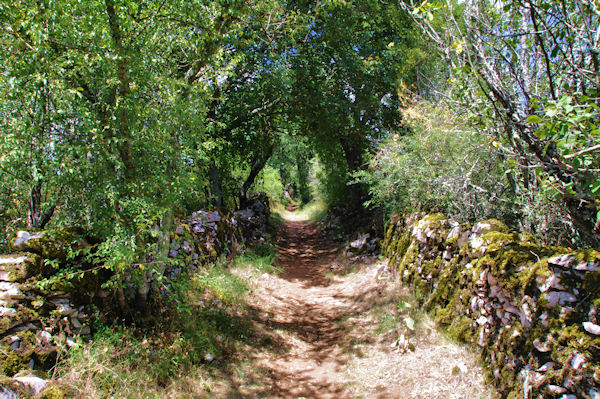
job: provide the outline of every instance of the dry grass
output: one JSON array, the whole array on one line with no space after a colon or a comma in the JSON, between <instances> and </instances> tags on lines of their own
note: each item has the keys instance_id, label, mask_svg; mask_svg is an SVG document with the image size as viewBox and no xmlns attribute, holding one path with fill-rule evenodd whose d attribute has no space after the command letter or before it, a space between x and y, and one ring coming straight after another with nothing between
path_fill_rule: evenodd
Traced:
<instances>
[{"instance_id":1,"label":"dry grass","mask_svg":"<svg viewBox=\"0 0 600 399\"><path fill-rule=\"evenodd\" d=\"M481 398L496 398L495 392L483 383L483 372L477 362L476 356L471 350L448 340L437 332L435 327L427 316L423 316L414 333L408 335L409 342L414 345L414 350L400 351L390 345L399 334L407 334L406 330L396 330L383 336L376 344L358 345L356 349L362 353L362 357L354 357L347 365L347 373L352 376L356 382L352 390L353 397L360 398L386 397L409 398L466 398L470 399ZM393 387L392 396L378 396L383 387ZM361 317L369 318L370 314ZM350 322L357 323L356 319Z\"/></svg>"},{"instance_id":2,"label":"dry grass","mask_svg":"<svg viewBox=\"0 0 600 399\"><path fill-rule=\"evenodd\" d=\"M414 306L409 292L395 281L380 281L378 271L383 264L369 257L353 262L336 258L336 247L325 241L313 224L288 220L278 256L282 270L265 267L269 254L256 254L234 262L231 277L224 281L217 275L194 280L202 284L188 292L189 308L182 299L183 312L190 311L180 331L171 327L164 336L141 337L129 331L111 331L72 353L69 359L61 366L59 382L75 396L83 398L323 398L493 398L495 394L485 385L474 355L467 349L449 341L439 334L428 318ZM208 313L194 304L207 289L223 301L222 309ZM392 345L402 333L415 350L401 351ZM217 359L209 363L203 360L205 350L216 350ZM248 289L243 300L236 295L240 279ZM343 266L336 273L326 275L333 263ZM408 317L415 321L414 330L409 329L406 321ZM295 215L305 221L306 215ZM260 263L252 266L253 259Z\"/></svg>"}]
</instances>

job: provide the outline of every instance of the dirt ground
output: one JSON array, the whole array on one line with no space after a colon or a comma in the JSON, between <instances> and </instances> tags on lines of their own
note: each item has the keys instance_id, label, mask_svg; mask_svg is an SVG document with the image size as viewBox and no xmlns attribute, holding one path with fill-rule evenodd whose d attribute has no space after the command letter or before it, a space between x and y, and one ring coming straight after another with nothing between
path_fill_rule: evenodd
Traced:
<instances>
[{"instance_id":1,"label":"dirt ground","mask_svg":"<svg viewBox=\"0 0 600 399\"><path fill-rule=\"evenodd\" d=\"M348 259L339 254L338 246L321 232L315 223L295 219L293 213L289 213L278 242L277 264L283 270L278 275L264 274L258 279L248 299L255 329L261 342L248 348L241 356L240 366L228 379L212 387L211 397L237 398L491 398L495 395L483 382L482 372L470 350L449 341L439 334L426 316L417 311L400 311L399 303L411 303L410 293L391 278L382 278L383 261L371 258ZM417 322L413 329L406 328L408 316Z\"/></svg>"}]
</instances>

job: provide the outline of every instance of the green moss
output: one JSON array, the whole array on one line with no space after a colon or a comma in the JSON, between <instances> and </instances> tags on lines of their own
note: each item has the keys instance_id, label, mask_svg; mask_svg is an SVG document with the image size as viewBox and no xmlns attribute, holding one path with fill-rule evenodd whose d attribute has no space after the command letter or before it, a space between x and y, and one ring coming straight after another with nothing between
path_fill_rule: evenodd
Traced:
<instances>
[{"instance_id":1,"label":"green moss","mask_svg":"<svg viewBox=\"0 0 600 399\"><path fill-rule=\"evenodd\" d=\"M437 213L433 214L429 214L422 218L424 219L421 220L428 222L446 222L447 220L445 216L441 213ZM435 225L429 225L433 227L436 225L434 224Z\"/></svg>"},{"instance_id":2,"label":"green moss","mask_svg":"<svg viewBox=\"0 0 600 399\"><path fill-rule=\"evenodd\" d=\"M594 271L592 272L587 272L584 277L583 282L583 287L582 285L583 290L587 292L589 296L596 297L600 297L600 271Z\"/></svg>"},{"instance_id":3,"label":"green moss","mask_svg":"<svg viewBox=\"0 0 600 399\"><path fill-rule=\"evenodd\" d=\"M589 359L593 359L596 357L595 361L598 363L600 361L597 357L597 350L600 346L600 337L586 333L579 324L566 327L558 331L558 335L557 342L560 346L571 349L574 349Z\"/></svg>"},{"instance_id":4,"label":"green moss","mask_svg":"<svg viewBox=\"0 0 600 399\"><path fill-rule=\"evenodd\" d=\"M38 344L34 331L25 331L15 334L19 339L19 348L13 349L5 343L0 348L5 355L0 358L0 373L4 375L13 376L22 370L26 370L31 360L34 360L36 367L50 367L56 362L57 350L54 346L42 346Z\"/></svg>"},{"instance_id":5,"label":"green moss","mask_svg":"<svg viewBox=\"0 0 600 399\"><path fill-rule=\"evenodd\" d=\"M65 397L65 393L58 387L57 386L52 384L46 388L40 393L39 398L40 399L62 399Z\"/></svg>"},{"instance_id":6,"label":"green moss","mask_svg":"<svg viewBox=\"0 0 600 399\"><path fill-rule=\"evenodd\" d=\"M490 231L481 237L485 243L488 247L488 251L493 251L501 249L509 245L519 241L520 234L516 233L509 233L498 231Z\"/></svg>"},{"instance_id":7,"label":"green moss","mask_svg":"<svg viewBox=\"0 0 600 399\"><path fill-rule=\"evenodd\" d=\"M496 232L489 232L482 237L488 244L488 248L483 256L478 259L475 263L478 272L487 269L500 281L503 288L515 293L524 293L530 291L537 282L537 278L547 278L550 273L547 264L541 257L553 253L553 251L538 246L532 243L519 241L519 235L515 233L511 234Z\"/></svg>"},{"instance_id":8,"label":"green moss","mask_svg":"<svg viewBox=\"0 0 600 399\"><path fill-rule=\"evenodd\" d=\"M14 351L9 347L5 347L1 350L7 354L0 359L0 373L4 375L11 376L15 374L21 370L26 368L29 361L29 359L23 357Z\"/></svg>"},{"instance_id":9,"label":"green moss","mask_svg":"<svg viewBox=\"0 0 600 399\"><path fill-rule=\"evenodd\" d=\"M73 250L82 248L88 245L83 238L83 234L82 230L76 227L68 227L59 229L42 231L39 237L29 239L27 242L21 244L16 250L31 252L35 253L46 259L57 259L62 261L66 260L69 253ZM13 248L15 240L13 238L12 243Z\"/></svg>"},{"instance_id":10,"label":"green moss","mask_svg":"<svg viewBox=\"0 0 600 399\"><path fill-rule=\"evenodd\" d=\"M581 250L574 253L575 259L579 261L591 262L600 261L600 252L596 250L592 249L584 249L586 250ZM568 250L567 252L564 253L568 253Z\"/></svg>"},{"instance_id":11,"label":"green moss","mask_svg":"<svg viewBox=\"0 0 600 399\"><path fill-rule=\"evenodd\" d=\"M476 335L478 330L472 327L473 320L466 316L461 316L456 319L456 315L452 322L451 326L449 330L453 338L459 341L468 343L473 342L473 339Z\"/></svg>"},{"instance_id":12,"label":"green moss","mask_svg":"<svg viewBox=\"0 0 600 399\"><path fill-rule=\"evenodd\" d=\"M394 260L399 259L403 259L406 254L411 242L411 237L409 232L406 232L396 239L394 250Z\"/></svg>"},{"instance_id":13,"label":"green moss","mask_svg":"<svg viewBox=\"0 0 600 399\"><path fill-rule=\"evenodd\" d=\"M402 280L413 288L419 302L432 313L437 324L441 326L455 339L473 344L479 341L479 333L482 327L472 327L479 313L470 314L470 300L476 295L487 292L491 279L481 279L487 275L493 276L512 306L519 308L525 302L532 303L531 327L523 327L518 316L511 315L510 328L502 328L498 325L486 334L482 357L488 365L488 377L493 374L491 370L498 370L499 376L494 382L505 397L523 397L522 384L517 382L517 374L528 364L535 370L550 360L557 364L557 369L545 372L545 381L533 389L533 395L544 395L546 383L561 385L569 378L575 386L571 391L582 394L590 379L599 378L600 362L596 353L600 343L600 338L585 332L581 324L590 318L588 313L593 306L600 308L600 271L562 272L559 277L563 290L584 292L572 306L549 306L539 286L556 272L548 263L548 257L573 253L578 262L595 262L600 260L600 252L593 250L573 251L566 248L542 246L531 236L510 232L506 226L497 220L489 220L482 230L480 247L475 250L469 245L464 246L449 262L442 259L442 252L458 240L458 235L450 241L440 242L439 238L446 236L448 223L441 214L406 217L389 227L384 248L391 265L397 266ZM584 372L579 374L563 374L575 351L586 358ZM434 233L424 244L410 237L415 225L421 230L433 229ZM539 352L532 343L536 340L550 348L548 352ZM545 322L539 319L543 312Z\"/></svg>"},{"instance_id":14,"label":"green moss","mask_svg":"<svg viewBox=\"0 0 600 399\"><path fill-rule=\"evenodd\" d=\"M390 247L391 241L394 236L395 238L396 228L396 223L392 222L389 222L386 226L386 230L385 230L383 246L384 247L384 251L388 248ZM388 252L384 252L384 256L388 256Z\"/></svg>"},{"instance_id":15,"label":"green moss","mask_svg":"<svg viewBox=\"0 0 600 399\"><path fill-rule=\"evenodd\" d=\"M463 294L463 289L460 281L462 277L462 273L464 269L464 265L456 262L453 262L443 269L439 275L436 289L430 293L430 295L426 303L428 308L440 307L445 308L452 300L455 305L458 305L457 299Z\"/></svg>"},{"instance_id":16,"label":"green moss","mask_svg":"<svg viewBox=\"0 0 600 399\"><path fill-rule=\"evenodd\" d=\"M407 281L404 275L405 269L409 268L416 263L416 260L419 253L418 247L416 244L409 240L410 243L406 251L398 264L398 270L402 280ZM408 270L411 271L413 270Z\"/></svg>"},{"instance_id":17,"label":"green moss","mask_svg":"<svg viewBox=\"0 0 600 399\"><path fill-rule=\"evenodd\" d=\"M13 327L32 321L36 321L40 319L38 312L33 309L26 307L21 306L17 310L13 315L3 317L0 322L0 332L4 333L4 332Z\"/></svg>"},{"instance_id":18,"label":"green moss","mask_svg":"<svg viewBox=\"0 0 600 399\"><path fill-rule=\"evenodd\" d=\"M510 229L503 223L500 221L496 219L490 219L477 223L480 224L485 224L489 225L489 226L488 230L493 232L510 233Z\"/></svg>"},{"instance_id":19,"label":"green moss","mask_svg":"<svg viewBox=\"0 0 600 399\"><path fill-rule=\"evenodd\" d=\"M424 224L423 228L432 230L436 232L435 237L438 243L442 243L448 235L449 231L449 224L448 220L444 215L440 213L426 215L418 222L419 224L423 223Z\"/></svg>"},{"instance_id":20,"label":"green moss","mask_svg":"<svg viewBox=\"0 0 600 399\"><path fill-rule=\"evenodd\" d=\"M9 281L16 282L24 281L29 278L40 274L42 269L42 260L39 255L28 253L12 255L7 259L13 258L17 259L22 257L26 257L22 262L9 263L2 265L3 269L8 273Z\"/></svg>"}]
</instances>

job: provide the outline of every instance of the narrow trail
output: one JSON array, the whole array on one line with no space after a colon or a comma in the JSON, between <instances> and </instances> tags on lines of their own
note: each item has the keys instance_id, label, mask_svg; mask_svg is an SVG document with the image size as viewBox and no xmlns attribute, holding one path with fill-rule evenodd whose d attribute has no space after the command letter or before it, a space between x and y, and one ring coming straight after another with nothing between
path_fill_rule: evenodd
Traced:
<instances>
[{"instance_id":1,"label":"narrow trail","mask_svg":"<svg viewBox=\"0 0 600 399\"><path fill-rule=\"evenodd\" d=\"M331 274L332 266L339 268L338 246L320 231L319 226L310 222L294 220L292 215L280 233L276 263L283 270L277 275L263 274L258 280L249 301L253 314L255 329L260 332L262 345L256 345L248 351L245 365L229 382L228 386L214 392L215 397L242 398L482 398L491 396L481 382L481 371L476 365L473 357L462 348L443 340L428 321L422 321L418 333L414 338L415 350L402 354L390 346L390 336L378 331L381 320L396 309L396 304L408 294L392 282L380 282L376 275L381 264L374 260L364 259L347 267L347 274ZM452 370L458 367L462 371L454 376Z\"/></svg>"}]
</instances>

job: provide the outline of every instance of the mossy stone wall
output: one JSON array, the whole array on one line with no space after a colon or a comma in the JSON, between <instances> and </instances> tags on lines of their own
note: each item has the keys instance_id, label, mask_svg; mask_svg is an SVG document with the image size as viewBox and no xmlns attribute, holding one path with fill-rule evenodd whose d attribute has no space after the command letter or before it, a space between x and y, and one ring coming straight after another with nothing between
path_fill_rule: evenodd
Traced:
<instances>
[{"instance_id":1,"label":"mossy stone wall","mask_svg":"<svg viewBox=\"0 0 600 399\"><path fill-rule=\"evenodd\" d=\"M577 250L539 245L532 237L513 232L496 219L469 225L461 225L446 218L441 214L393 215L387 226L383 249L390 266L404 282L413 287L421 303L433 316L438 324L456 338L479 348L482 360L487 369L487 375L503 397L516 398L560 397L600 399L600 253L594 250Z\"/></svg>"},{"instance_id":2,"label":"mossy stone wall","mask_svg":"<svg viewBox=\"0 0 600 399\"><path fill-rule=\"evenodd\" d=\"M19 231L11 242L16 254L0 255L0 354L0 376L12 376L22 370L33 369L47 370L54 365L60 351L77 344L78 339L91 339L91 315L114 310L116 302L114 293L103 285L112 278L112 271L97 267L88 267L84 258L71 256L73 252L85 248L94 250L86 240L83 232L73 227L55 230L35 231ZM171 282L217 260L219 257L234 254L247 242L261 238L267 224L269 209L268 199L264 197L251 201L249 210L229 215L217 210L194 212L190 217L179 220L170 234L169 265L162 271L160 287L169 286ZM130 283L124 287L127 302L134 303L137 285ZM155 260L154 254L148 253L148 262ZM73 273L59 274L67 268ZM152 276L148 274L149 283L153 282Z\"/></svg>"}]
</instances>

